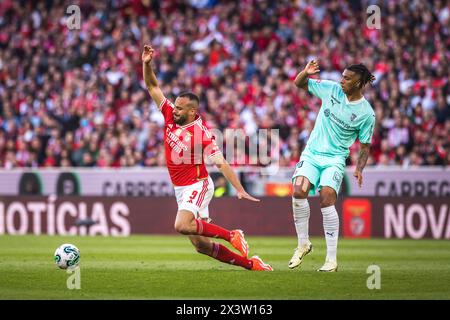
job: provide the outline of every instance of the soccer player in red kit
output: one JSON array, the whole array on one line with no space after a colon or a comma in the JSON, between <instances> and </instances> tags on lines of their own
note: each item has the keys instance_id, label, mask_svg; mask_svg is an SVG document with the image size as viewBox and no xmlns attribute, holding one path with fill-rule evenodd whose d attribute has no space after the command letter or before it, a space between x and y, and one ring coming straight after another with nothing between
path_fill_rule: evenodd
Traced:
<instances>
[{"instance_id":1,"label":"soccer player in red kit","mask_svg":"<svg viewBox=\"0 0 450 320\"><path fill-rule=\"evenodd\" d=\"M212 257L222 262L240 266L250 270L256 270L273 271L272 267L264 262L257 256L248 258L248 245L241 230L227 230L210 222L208 206L214 192L213 181L209 176L204 163L204 157L208 157L236 189L238 198L253 201L260 201L251 196L245 191L236 175L224 158L208 129L203 125L201 117L198 115L199 99L195 94L187 92L179 95L176 99L174 104L165 97L160 88L151 64L155 50L150 45L145 45L142 55L144 81L150 95L164 116L165 121L164 134L165 154L169 173L173 184L178 205L178 210L175 221L175 231L188 236L198 252ZM219 238L228 241L240 254L235 253L220 243L213 242L209 238Z\"/></svg>"}]
</instances>

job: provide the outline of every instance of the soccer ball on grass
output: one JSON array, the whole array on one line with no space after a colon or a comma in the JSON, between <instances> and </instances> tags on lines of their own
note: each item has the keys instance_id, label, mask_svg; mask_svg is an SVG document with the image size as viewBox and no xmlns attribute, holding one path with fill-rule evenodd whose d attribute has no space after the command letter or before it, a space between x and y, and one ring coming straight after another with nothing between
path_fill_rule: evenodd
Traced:
<instances>
[{"instance_id":1,"label":"soccer ball on grass","mask_svg":"<svg viewBox=\"0 0 450 320\"><path fill-rule=\"evenodd\" d=\"M59 268L64 269L70 268L74 268L79 264L80 260L80 252L78 248L74 245L72 244L63 244L57 248L55 252L54 257L55 262Z\"/></svg>"}]
</instances>

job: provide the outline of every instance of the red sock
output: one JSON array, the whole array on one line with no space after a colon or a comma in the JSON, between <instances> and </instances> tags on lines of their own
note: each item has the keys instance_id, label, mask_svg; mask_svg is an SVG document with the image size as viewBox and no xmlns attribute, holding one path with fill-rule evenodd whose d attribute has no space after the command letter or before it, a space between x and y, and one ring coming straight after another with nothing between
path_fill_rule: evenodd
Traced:
<instances>
[{"instance_id":1,"label":"red sock","mask_svg":"<svg viewBox=\"0 0 450 320\"><path fill-rule=\"evenodd\" d=\"M231 231L225 229L219 226L205 222L205 221L198 219L196 219L197 227L197 234L200 235L207 237L211 237L223 239L229 242L231 237Z\"/></svg>"},{"instance_id":2,"label":"red sock","mask_svg":"<svg viewBox=\"0 0 450 320\"><path fill-rule=\"evenodd\" d=\"M252 261L233 252L223 245L218 243L213 243L213 250L211 256L216 259L222 262L243 267L247 269L251 269L253 265Z\"/></svg>"}]
</instances>

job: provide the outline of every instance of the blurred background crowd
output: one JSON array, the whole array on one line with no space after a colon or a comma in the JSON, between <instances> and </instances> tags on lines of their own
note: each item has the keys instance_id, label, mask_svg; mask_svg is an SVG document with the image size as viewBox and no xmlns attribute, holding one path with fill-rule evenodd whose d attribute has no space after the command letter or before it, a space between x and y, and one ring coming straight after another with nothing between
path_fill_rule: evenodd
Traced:
<instances>
[{"instance_id":1,"label":"blurred background crowd","mask_svg":"<svg viewBox=\"0 0 450 320\"><path fill-rule=\"evenodd\" d=\"M375 109L377 121L368 165L379 166L400 165L404 167L450 164L450 50L450 3L444 0L354 1L335 0L279 1L242 0L238 1L153 1L149 0L77 1L81 13L79 30L66 27L71 15L65 11L75 1L22 1L2 0L0 4L0 167L64 167L68 166L101 167L165 166L162 125L163 119L144 87L142 78L141 51L144 44L151 43L157 52L154 65L163 92L172 99L182 91L189 90L201 96L201 113L208 127L220 130L228 128L244 130L246 136L252 137L262 128L279 129L281 141L278 150L272 150L273 156L279 155L280 166L294 166L311 132L321 101L296 88L292 80L310 59L317 59L321 68L320 78L339 81L345 67L354 63L365 63L376 77L375 83L365 89L365 96ZM368 16L366 8L375 3L381 8L381 29L369 29L366 24ZM349 166L356 163L359 145L354 144L348 162Z\"/></svg>"}]
</instances>

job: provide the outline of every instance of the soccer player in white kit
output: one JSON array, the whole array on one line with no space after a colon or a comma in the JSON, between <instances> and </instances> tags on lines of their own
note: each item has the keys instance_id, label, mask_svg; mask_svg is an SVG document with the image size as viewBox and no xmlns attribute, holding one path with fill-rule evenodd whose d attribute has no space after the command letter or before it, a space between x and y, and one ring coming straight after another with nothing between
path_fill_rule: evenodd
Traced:
<instances>
[{"instance_id":1,"label":"soccer player in white kit","mask_svg":"<svg viewBox=\"0 0 450 320\"><path fill-rule=\"evenodd\" d=\"M244 189L239 180L225 159L207 128L203 125L202 120L198 113L199 99L195 94L187 92L179 95L173 104L163 95L151 65L155 49L145 44L142 56L144 81L150 95L162 113L165 119L164 136L165 152L168 170L175 189L175 193L178 205L178 210L175 221L175 231L188 236L198 252L209 256L222 262L240 266L250 270L273 271L272 267L264 262L257 256L247 258L249 249L242 230L237 229L231 231L210 223L208 207L214 193L213 181L208 174L204 162L204 157L208 157L229 181L237 191L238 198L257 202L259 200L249 195ZM228 241L240 254L235 253L220 243L211 241L210 238L219 238Z\"/></svg>"},{"instance_id":2,"label":"soccer player in white kit","mask_svg":"<svg viewBox=\"0 0 450 320\"><path fill-rule=\"evenodd\" d=\"M339 218L334 206L344 174L345 161L349 154L349 148L358 137L361 147L354 175L360 187L362 183L362 171L367 162L375 121L375 114L370 104L361 93L366 85L376 79L363 64L351 65L344 70L340 84L329 80L308 79L308 76L318 73L319 69L317 62L313 60L297 75L294 82L297 87L304 89L322 100L322 104L312 132L298 162L292 179L293 187L293 196L292 200L294 221L298 239L298 245L288 265L291 269L299 266L305 256L312 251L312 245L308 235L310 210L307 198L309 193L318 190L320 194L320 204L323 217L324 232L327 245L327 254L324 265L316 271L329 272L337 271L337 246L339 231Z\"/></svg>"}]
</instances>

